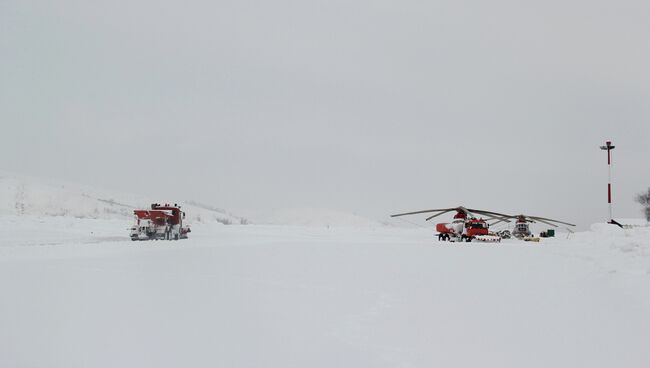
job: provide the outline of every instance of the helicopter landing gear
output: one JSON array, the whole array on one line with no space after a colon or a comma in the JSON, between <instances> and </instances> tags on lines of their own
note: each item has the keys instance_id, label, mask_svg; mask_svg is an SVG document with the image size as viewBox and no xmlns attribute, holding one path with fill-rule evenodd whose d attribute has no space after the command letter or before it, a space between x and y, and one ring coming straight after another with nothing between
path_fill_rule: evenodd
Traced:
<instances>
[{"instance_id":1,"label":"helicopter landing gear","mask_svg":"<svg viewBox=\"0 0 650 368\"><path fill-rule=\"evenodd\" d=\"M460 241L461 242L471 242L472 238L468 236L464 235L462 235Z\"/></svg>"}]
</instances>

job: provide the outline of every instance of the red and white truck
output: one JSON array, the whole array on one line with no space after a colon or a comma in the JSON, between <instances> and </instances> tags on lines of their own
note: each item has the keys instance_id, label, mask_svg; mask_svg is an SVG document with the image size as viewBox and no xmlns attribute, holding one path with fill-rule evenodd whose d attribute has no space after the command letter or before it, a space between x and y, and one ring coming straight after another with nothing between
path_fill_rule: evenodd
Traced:
<instances>
[{"instance_id":1,"label":"red and white truck","mask_svg":"<svg viewBox=\"0 0 650 368\"><path fill-rule=\"evenodd\" d=\"M130 229L130 236L133 241L142 240L171 240L186 239L190 230L189 226L183 226L183 221L185 214L177 204L172 205L168 204L163 205L155 203L151 205L151 209L143 210L134 210L135 219L135 223Z\"/></svg>"},{"instance_id":2,"label":"red and white truck","mask_svg":"<svg viewBox=\"0 0 650 368\"><path fill-rule=\"evenodd\" d=\"M468 218L466 214L461 211L454 216L452 223L439 223L435 226L438 233L438 239L442 241L446 240L453 242L469 242L473 241L490 242L499 242L502 238L495 234L491 234L489 231L489 225L484 219Z\"/></svg>"}]
</instances>

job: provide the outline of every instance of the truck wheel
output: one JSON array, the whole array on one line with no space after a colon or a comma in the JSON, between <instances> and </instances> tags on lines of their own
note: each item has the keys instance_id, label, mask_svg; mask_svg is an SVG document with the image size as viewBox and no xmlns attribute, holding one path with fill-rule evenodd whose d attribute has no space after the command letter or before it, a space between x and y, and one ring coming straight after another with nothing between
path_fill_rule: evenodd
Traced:
<instances>
[{"instance_id":1,"label":"truck wheel","mask_svg":"<svg viewBox=\"0 0 650 368\"><path fill-rule=\"evenodd\" d=\"M466 242L471 242L472 238L470 237L466 237Z\"/></svg>"}]
</instances>

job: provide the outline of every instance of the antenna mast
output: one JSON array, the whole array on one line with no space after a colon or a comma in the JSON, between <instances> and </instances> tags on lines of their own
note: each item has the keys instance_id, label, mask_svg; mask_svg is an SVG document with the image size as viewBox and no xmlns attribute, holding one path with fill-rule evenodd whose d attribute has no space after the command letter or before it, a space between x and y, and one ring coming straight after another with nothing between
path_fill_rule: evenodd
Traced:
<instances>
[{"instance_id":1,"label":"antenna mast","mask_svg":"<svg viewBox=\"0 0 650 368\"><path fill-rule=\"evenodd\" d=\"M611 168L611 162L612 164L611 156L611 152L615 147L611 141L607 141L605 145L600 147L601 150L607 150L608 178L608 186L607 193L609 209L609 224L618 224L613 220L612 205L612 201Z\"/></svg>"}]
</instances>

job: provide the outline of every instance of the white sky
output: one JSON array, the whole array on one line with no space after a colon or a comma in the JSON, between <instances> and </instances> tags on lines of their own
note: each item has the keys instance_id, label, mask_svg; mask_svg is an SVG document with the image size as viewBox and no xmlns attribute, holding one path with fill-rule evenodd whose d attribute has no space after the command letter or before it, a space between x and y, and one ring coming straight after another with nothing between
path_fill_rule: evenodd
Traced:
<instances>
[{"instance_id":1,"label":"white sky","mask_svg":"<svg viewBox=\"0 0 650 368\"><path fill-rule=\"evenodd\" d=\"M390 1L118 1L0 1L0 169L174 199L194 199L227 208L325 207L381 219L396 211L463 205L492 210L555 217L583 225L606 218L606 157L598 148L606 139L614 140L615 217L641 217L633 196L650 186L650 2L646 1Z\"/></svg>"}]
</instances>

